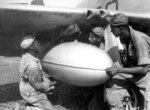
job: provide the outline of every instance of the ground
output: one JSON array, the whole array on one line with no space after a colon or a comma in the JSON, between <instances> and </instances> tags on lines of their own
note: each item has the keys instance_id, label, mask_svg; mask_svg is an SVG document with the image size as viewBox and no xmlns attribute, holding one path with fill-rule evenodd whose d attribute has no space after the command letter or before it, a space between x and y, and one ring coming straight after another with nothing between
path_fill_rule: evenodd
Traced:
<instances>
[{"instance_id":1,"label":"ground","mask_svg":"<svg viewBox=\"0 0 150 110\"><path fill-rule=\"evenodd\" d=\"M23 100L19 93L18 85L19 83L20 78L19 73L19 64L20 58L18 57L14 57L8 58L4 57L0 57L0 110L14 110L15 104L17 102L19 102L23 108L22 110L24 110L26 102ZM76 87L60 82L60 83L59 87L56 88L52 95L49 95L49 98L54 106L55 109L58 110L87 110L88 100L84 96L88 95L88 93L83 95L81 91L85 88ZM86 88L85 90L87 90Z\"/></svg>"}]
</instances>

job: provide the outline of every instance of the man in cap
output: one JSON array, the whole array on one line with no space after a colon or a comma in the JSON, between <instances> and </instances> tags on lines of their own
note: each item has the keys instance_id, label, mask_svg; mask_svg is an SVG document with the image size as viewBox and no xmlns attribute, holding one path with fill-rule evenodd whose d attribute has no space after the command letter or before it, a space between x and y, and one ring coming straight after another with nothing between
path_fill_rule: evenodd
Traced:
<instances>
[{"instance_id":1,"label":"man in cap","mask_svg":"<svg viewBox=\"0 0 150 110\"><path fill-rule=\"evenodd\" d=\"M61 41L61 43L64 42L77 41L79 40L79 36L81 35L81 31L78 25L76 24L71 24L73 25L69 25L65 30L66 31L61 32L59 36L59 39L57 39Z\"/></svg>"},{"instance_id":2,"label":"man in cap","mask_svg":"<svg viewBox=\"0 0 150 110\"><path fill-rule=\"evenodd\" d=\"M27 106L27 109L30 110L54 110L51 103L48 99L45 93L53 89L54 89L53 82L50 81L43 72L40 60L41 54L45 51L46 47L43 43L38 41L34 36L31 35L25 36L21 42L21 48L26 52L22 57L20 64L20 66L21 80L19 85L20 91L20 93L24 100L28 102L28 103L33 106Z\"/></svg>"},{"instance_id":3,"label":"man in cap","mask_svg":"<svg viewBox=\"0 0 150 110\"><path fill-rule=\"evenodd\" d=\"M130 89L128 87L129 82L133 83L134 84L140 88L140 92L142 95L144 99L144 106L144 110L150 110L150 64L150 40L149 36L148 36L142 32L135 30L130 26L129 25L128 17L125 15L120 13L113 15L110 24L111 30L112 32L115 36L120 38L120 40L124 47L124 57L123 64L126 63L126 66L120 67L111 67L106 69L106 72L113 78L108 82L106 90L106 97L110 105L110 109L113 110L119 110L123 109L123 105L124 106L122 101L124 97L124 96L128 95L126 89ZM139 106L141 105L136 105ZM139 108L142 109L143 109L143 108Z\"/></svg>"},{"instance_id":4,"label":"man in cap","mask_svg":"<svg viewBox=\"0 0 150 110\"><path fill-rule=\"evenodd\" d=\"M103 87L105 86L101 85L96 86L87 88L86 87L84 91L88 91L83 93L85 94L84 95L88 94L90 92L89 96L88 97L90 96L91 100L90 98L88 105L88 110L101 110L101 109L103 110L104 108L103 97L104 99L103 94ZM91 44L99 48L104 50L105 48L105 44L104 33L104 29L102 27L98 26L94 26L96 25L92 26L91 27L88 40L90 44Z\"/></svg>"},{"instance_id":5,"label":"man in cap","mask_svg":"<svg viewBox=\"0 0 150 110\"><path fill-rule=\"evenodd\" d=\"M104 29L103 28L99 26L94 26L96 27L91 27L91 32L90 32L88 40L89 40L89 44L90 42L91 44L96 46L102 49L104 49L105 40L104 37Z\"/></svg>"}]
</instances>

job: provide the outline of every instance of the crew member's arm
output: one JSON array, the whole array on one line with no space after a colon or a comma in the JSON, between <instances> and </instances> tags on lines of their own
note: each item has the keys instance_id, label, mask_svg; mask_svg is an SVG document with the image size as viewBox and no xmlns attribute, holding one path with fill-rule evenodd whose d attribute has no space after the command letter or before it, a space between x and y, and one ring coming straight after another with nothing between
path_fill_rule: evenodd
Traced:
<instances>
[{"instance_id":1,"label":"crew member's arm","mask_svg":"<svg viewBox=\"0 0 150 110\"><path fill-rule=\"evenodd\" d=\"M30 84L32 85L35 90L42 92L47 92L49 89L49 85L42 84L43 80L42 82L42 76L41 72L38 68L34 67L36 68L32 68L30 69L29 80Z\"/></svg>"},{"instance_id":2,"label":"crew member's arm","mask_svg":"<svg viewBox=\"0 0 150 110\"><path fill-rule=\"evenodd\" d=\"M117 74L118 73L133 74L145 74L149 71L150 65L149 66L150 61L149 54L149 50L148 45L145 40L141 39L141 41L135 43L136 49L136 55L138 58L138 66L129 68L119 68L115 67L107 68L106 71L111 77L111 75L113 76Z\"/></svg>"},{"instance_id":3,"label":"crew member's arm","mask_svg":"<svg viewBox=\"0 0 150 110\"><path fill-rule=\"evenodd\" d=\"M140 66L128 68L118 67L111 67L106 69L106 72L111 76L113 76L119 73L130 74L135 74L133 75L139 74L137 75L142 74L146 74L148 70L149 66L148 65L146 66L145 64L144 66Z\"/></svg>"}]
</instances>

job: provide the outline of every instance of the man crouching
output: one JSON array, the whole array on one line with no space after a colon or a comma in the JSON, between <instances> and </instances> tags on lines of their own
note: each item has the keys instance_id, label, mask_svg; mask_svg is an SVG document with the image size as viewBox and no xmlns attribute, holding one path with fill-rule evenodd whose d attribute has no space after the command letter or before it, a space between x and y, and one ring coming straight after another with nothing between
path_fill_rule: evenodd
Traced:
<instances>
[{"instance_id":1,"label":"man crouching","mask_svg":"<svg viewBox=\"0 0 150 110\"><path fill-rule=\"evenodd\" d=\"M52 89L54 89L54 87L52 83L45 75L42 70L42 68L40 60L41 55L43 54L46 48L46 46L38 41L34 36L30 35L24 37L21 43L21 48L26 52L22 57L20 64L20 66L21 80L19 85L20 93L24 100L28 102L28 103L32 105L31 107L29 106L27 106L27 110L54 110L51 103L48 99L45 93Z\"/></svg>"}]
</instances>

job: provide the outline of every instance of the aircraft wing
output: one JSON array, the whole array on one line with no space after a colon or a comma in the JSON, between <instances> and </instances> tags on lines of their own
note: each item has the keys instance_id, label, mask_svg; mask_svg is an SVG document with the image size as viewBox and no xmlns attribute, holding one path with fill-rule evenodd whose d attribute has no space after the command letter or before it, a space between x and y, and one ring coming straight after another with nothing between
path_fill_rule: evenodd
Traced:
<instances>
[{"instance_id":1,"label":"aircraft wing","mask_svg":"<svg viewBox=\"0 0 150 110\"><path fill-rule=\"evenodd\" d=\"M12 33L29 32L35 32L40 31L51 30L60 26L65 26L76 23L83 26L87 26L91 24L92 23L98 23L103 20L100 20L99 11L99 10L94 9L76 8L59 8L42 6L20 5L16 5L13 4L9 5L0 5L0 35L10 34L11 35Z\"/></svg>"},{"instance_id":2,"label":"aircraft wing","mask_svg":"<svg viewBox=\"0 0 150 110\"><path fill-rule=\"evenodd\" d=\"M4 5L0 5L0 35L6 34L11 35L14 33L26 32L27 31L34 32L46 30L50 30L61 26L67 26L71 24L77 23L79 25L87 27L88 26L93 23L98 23L103 24L105 23L104 19L102 19L103 16L108 15L114 15L112 14L119 12L117 11L113 11L101 9L80 8L60 8L44 6L26 5L16 5L12 4L6 5L2 4ZM140 13L134 13L126 12L122 12L120 13L125 13L129 18L130 22L133 23L143 25L150 26L150 14L144 13L146 14Z\"/></svg>"}]
</instances>

